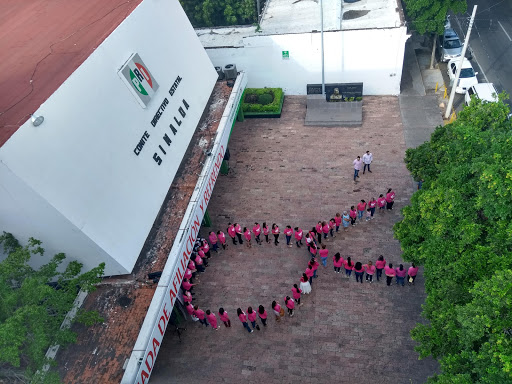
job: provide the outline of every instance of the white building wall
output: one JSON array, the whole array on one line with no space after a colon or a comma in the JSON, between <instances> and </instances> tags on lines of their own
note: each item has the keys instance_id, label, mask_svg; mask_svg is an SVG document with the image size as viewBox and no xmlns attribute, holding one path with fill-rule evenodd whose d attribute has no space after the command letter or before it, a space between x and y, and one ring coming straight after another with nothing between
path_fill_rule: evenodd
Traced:
<instances>
[{"instance_id":1,"label":"white building wall","mask_svg":"<svg viewBox=\"0 0 512 384\"><path fill-rule=\"evenodd\" d=\"M249 75L248 87L282 87L287 95L301 95L306 93L306 84L321 83L321 33L305 33L262 36L252 36L243 38L244 47L234 48L213 48L207 46L206 50L214 65L222 67L227 64L236 64L237 69L246 71ZM324 47L325 79L326 83L339 83L364 82L364 95L399 95L405 44L408 37L404 26L399 28L338 31L324 33ZM282 51L289 51L289 59L282 59Z\"/></svg>"},{"instance_id":2,"label":"white building wall","mask_svg":"<svg viewBox=\"0 0 512 384\"><path fill-rule=\"evenodd\" d=\"M12 198L0 201L0 229L22 238L33 235L43 241L48 253L63 252L83 262L87 268L97 265L98 261L106 261L106 275L131 272L176 173L215 84L217 75L199 40L177 0L144 0L134 11L89 57L35 113L45 117L44 123L37 128L27 121L0 149L0 161L4 167L1 173L10 172L19 181L11 186L7 178L0 178L3 194ZM147 108L142 108L117 73L132 53L138 53L160 86ZM151 122L166 97L169 102L156 126L152 126ZM145 131L149 138L138 156L133 152ZM172 97L169 91L178 76L182 79ZM19 193L25 197L21 200L16 197L17 211L9 205ZM169 147L163 139L165 133L172 139ZM160 166L153 158L155 153L163 159ZM172 122L177 130L176 136L169 127ZM177 111L180 106L186 113L185 118ZM174 120L174 116L181 122L180 127ZM184 107L183 98L190 107ZM159 145L167 152L164 156ZM23 223L18 217L24 214ZM55 226L45 225L55 221Z\"/></svg>"}]
</instances>

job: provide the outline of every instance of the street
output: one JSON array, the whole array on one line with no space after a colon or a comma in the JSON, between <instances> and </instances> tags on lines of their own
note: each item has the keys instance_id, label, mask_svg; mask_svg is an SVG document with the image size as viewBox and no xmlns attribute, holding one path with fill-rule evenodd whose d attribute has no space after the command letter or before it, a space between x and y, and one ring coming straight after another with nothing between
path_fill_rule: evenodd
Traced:
<instances>
[{"instance_id":1,"label":"street","mask_svg":"<svg viewBox=\"0 0 512 384\"><path fill-rule=\"evenodd\" d=\"M512 91L512 68L510 64L512 60L512 2L505 0L498 1L488 0L468 0L467 12L463 15L451 16L452 26L464 41L474 4L478 6L472 32L470 38L470 46L473 52L472 64L475 70L479 72L478 78L479 82L489 82L494 83L498 92L506 91L509 95Z\"/></svg>"}]
</instances>

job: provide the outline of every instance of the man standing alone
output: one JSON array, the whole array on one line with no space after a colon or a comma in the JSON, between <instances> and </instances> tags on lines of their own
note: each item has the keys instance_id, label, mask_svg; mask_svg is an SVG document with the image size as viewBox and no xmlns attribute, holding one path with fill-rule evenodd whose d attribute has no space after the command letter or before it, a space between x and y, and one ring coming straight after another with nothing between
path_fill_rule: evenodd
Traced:
<instances>
[{"instance_id":1,"label":"man standing alone","mask_svg":"<svg viewBox=\"0 0 512 384\"><path fill-rule=\"evenodd\" d=\"M356 156L358 157L353 161L354 169L354 182L358 182L357 181L356 179L360 176L358 174L361 168L362 164L362 162L360 156Z\"/></svg>"},{"instance_id":2,"label":"man standing alone","mask_svg":"<svg viewBox=\"0 0 512 384\"><path fill-rule=\"evenodd\" d=\"M366 154L363 155L363 159L362 159L364 163L363 174L365 173L366 169L367 166L370 173L372 172L370 169L370 165L373 159L373 156L371 152L370 151L366 151Z\"/></svg>"}]
</instances>

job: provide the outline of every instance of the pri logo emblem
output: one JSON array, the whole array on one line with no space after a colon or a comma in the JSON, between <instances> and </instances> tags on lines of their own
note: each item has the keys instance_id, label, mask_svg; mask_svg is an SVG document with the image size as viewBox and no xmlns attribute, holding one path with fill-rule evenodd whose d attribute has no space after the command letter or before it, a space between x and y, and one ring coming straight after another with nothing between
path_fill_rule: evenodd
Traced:
<instances>
[{"instance_id":1,"label":"pri logo emblem","mask_svg":"<svg viewBox=\"0 0 512 384\"><path fill-rule=\"evenodd\" d=\"M120 76L125 82L142 107L145 108L148 104L157 90L159 86L156 80L138 54L133 54L131 57L119 72Z\"/></svg>"}]
</instances>

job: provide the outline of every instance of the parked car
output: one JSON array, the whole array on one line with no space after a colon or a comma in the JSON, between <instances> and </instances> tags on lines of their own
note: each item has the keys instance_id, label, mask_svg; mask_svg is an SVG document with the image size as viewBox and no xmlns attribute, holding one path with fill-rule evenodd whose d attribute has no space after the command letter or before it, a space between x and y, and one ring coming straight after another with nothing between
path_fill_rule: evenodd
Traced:
<instances>
[{"instance_id":1,"label":"parked car","mask_svg":"<svg viewBox=\"0 0 512 384\"><path fill-rule=\"evenodd\" d=\"M468 105L470 104L471 98L473 96L477 98L486 102L498 102L498 93L493 83L479 83L468 88L465 94L465 104Z\"/></svg>"},{"instance_id":2,"label":"parked car","mask_svg":"<svg viewBox=\"0 0 512 384\"><path fill-rule=\"evenodd\" d=\"M463 46L456 32L451 28L447 28L449 29L445 29L444 33L439 39L440 60L443 62L446 62L461 55Z\"/></svg>"},{"instance_id":3,"label":"parked car","mask_svg":"<svg viewBox=\"0 0 512 384\"><path fill-rule=\"evenodd\" d=\"M474 71L472 66L468 59L464 58L463 59L462 67L456 89L456 93L464 94L468 88L479 83L476 76L479 73ZM460 62L460 56L459 58L451 59L448 63L447 70L451 85L453 85L453 81L455 80L457 69Z\"/></svg>"}]
</instances>

